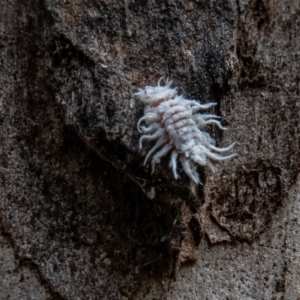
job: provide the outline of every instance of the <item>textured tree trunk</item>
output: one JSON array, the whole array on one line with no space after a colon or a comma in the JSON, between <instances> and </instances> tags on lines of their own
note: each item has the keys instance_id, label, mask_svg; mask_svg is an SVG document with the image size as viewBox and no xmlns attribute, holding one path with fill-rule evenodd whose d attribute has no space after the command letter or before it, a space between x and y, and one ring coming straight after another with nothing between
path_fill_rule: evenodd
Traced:
<instances>
[{"instance_id":1,"label":"textured tree trunk","mask_svg":"<svg viewBox=\"0 0 300 300\"><path fill-rule=\"evenodd\" d=\"M2 0L0 14L0 198L0 299L274 299L300 299L300 181L297 177L300 169L300 89L299 68L300 42L300 5L298 0L238 0L234 1L170 0L93 0L89 1L75 0ZM143 105L131 95L139 88L156 84L161 76L169 77L180 93L191 99L219 103L211 112L218 114L228 130L222 131L213 126L206 128L220 148L236 141L235 151L239 157L219 164L216 173L198 167L204 185L194 185L182 171L180 180L174 180L166 156L152 175L149 166L142 166L146 150L138 149L139 134L136 128L137 120L143 115Z\"/></svg>"}]
</instances>

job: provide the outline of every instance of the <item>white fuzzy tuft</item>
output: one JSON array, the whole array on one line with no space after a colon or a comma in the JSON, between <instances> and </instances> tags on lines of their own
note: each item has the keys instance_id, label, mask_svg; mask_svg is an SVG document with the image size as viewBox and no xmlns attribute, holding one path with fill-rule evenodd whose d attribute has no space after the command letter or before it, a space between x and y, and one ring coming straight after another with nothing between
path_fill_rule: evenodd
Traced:
<instances>
[{"instance_id":1,"label":"white fuzzy tuft","mask_svg":"<svg viewBox=\"0 0 300 300\"><path fill-rule=\"evenodd\" d=\"M235 143L225 148L217 148L213 139L208 133L202 130L209 124L214 124L222 130L226 129L216 119L220 117L210 114L205 114L197 113L198 111L205 110L217 104L215 103L200 104L198 101L184 99L183 96L177 95L177 88L170 88L171 82L167 81L165 86L160 85L161 78L156 87L147 86L133 95L145 104L144 115L138 122L138 130L143 134L140 139L139 144L141 149L143 141L157 141L147 154L144 162L144 166L152 155L152 172L154 172L155 164L160 163L160 159L171 152L171 157L169 165L176 180L180 177L177 172L177 159L178 157L185 172L196 184L201 183L197 170L197 165L208 167L212 171L216 171L210 160L217 161L221 161L229 159L237 155L233 154L226 156L222 156L219 154L228 151L233 147ZM147 126L140 126L142 122Z\"/></svg>"},{"instance_id":2,"label":"white fuzzy tuft","mask_svg":"<svg viewBox=\"0 0 300 300\"><path fill-rule=\"evenodd\" d=\"M177 95L177 91L175 87L175 89L170 88L171 81L167 81L165 86L160 86L160 82L162 78L158 81L158 86L154 87L150 86L147 86L143 89L139 89L139 91L132 96L135 96L146 105L155 105L155 106L164 101L171 99L176 95Z\"/></svg>"}]
</instances>

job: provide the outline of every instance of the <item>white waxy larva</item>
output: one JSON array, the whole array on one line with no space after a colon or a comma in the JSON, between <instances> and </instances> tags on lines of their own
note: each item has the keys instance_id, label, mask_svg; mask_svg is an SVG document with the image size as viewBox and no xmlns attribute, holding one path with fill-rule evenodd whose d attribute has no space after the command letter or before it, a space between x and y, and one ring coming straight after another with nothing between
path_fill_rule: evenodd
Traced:
<instances>
[{"instance_id":1,"label":"white waxy larva","mask_svg":"<svg viewBox=\"0 0 300 300\"><path fill-rule=\"evenodd\" d=\"M226 130L217 119L221 117L211 114L203 114L198 112L213 107L217 103L210 103L202 104L194 100L190 100L186 99L182 96L177 95L177 88L170 88L171 82L167 81L165 86L160 85L161 78L156 87L147 86L133 95L145 104L144 116L140 118L137 125L138 131L142 133L139 143L141 149L143 141L157 141L154 145L148 152L144 161L144 166L152 155L152 173L154 172L155 164L160 163L161 158L171 152L170 162L169 164L175 179L180 178L177 172L177 158L181 163L182 167L186 174L197 184L201 183L197 169L197 165L208 167L213 173L216 169L210 160L217 161L227 160L233 158L236 154L222 156L219 154L229 151L236 144L234 143L225 148L219 148L215 146L215 142L209 134L203 130L208 124L214 124L222 130ZM145 125L141 126L142 122Z\"/></svg>"}]
</instances>

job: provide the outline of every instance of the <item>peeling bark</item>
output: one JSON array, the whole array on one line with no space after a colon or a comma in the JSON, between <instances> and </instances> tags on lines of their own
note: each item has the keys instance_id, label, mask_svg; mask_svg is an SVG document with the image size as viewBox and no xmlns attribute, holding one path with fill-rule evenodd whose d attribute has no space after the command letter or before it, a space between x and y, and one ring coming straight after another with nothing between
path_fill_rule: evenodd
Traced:
<instances>
[{"instance_id":1,"label":"peeling bark","mask_svg":"<svg viewBox=\"0 0 300 300\"><path fill-rule=\"evenodd\" d=\"M300 141L299 84L299 4L294 0L208 1L79 1L33 0L29 1L3 1L0 16L0 118L1 122L0 175L0 200L1 249L12 249L1 257L29 273L29 285L39 287L29 293L24 285L16 283L17 274L10 276L8 268L0 267L2 286L16 285L10 299L41 299L194 299L297 299L300 295L299 288L295 282L300 270L290 262L299 256L300 246L297 242L298 182ZM237 141L235 149L239 158L219 164L217 173L198 168L205 185L194 186L182 171L180 180L174 180L165 158L152 176L149 167L143 167L143 155L138 148L137 120L142 115L143 105L131 96L140 86L153 85L164 75L170 77L183 95L206 102L216 101L219 105L210 111L222 116L222 123L229 128L225 133L214 126L207 128L219 147ZM259 255L265 258L261 264L251 265L251 259L258 262ZM194 295L190 296L187 286L193 283ZM247 253L249 265L240 268ZM225 272L237 273L236 277L226 278ZM258 289L252 287L263 281L264 285ZM0 297L6 297L7 289L2 290ZM220 268L221 257L225 266Z\"/></svg>"}]
</instances>

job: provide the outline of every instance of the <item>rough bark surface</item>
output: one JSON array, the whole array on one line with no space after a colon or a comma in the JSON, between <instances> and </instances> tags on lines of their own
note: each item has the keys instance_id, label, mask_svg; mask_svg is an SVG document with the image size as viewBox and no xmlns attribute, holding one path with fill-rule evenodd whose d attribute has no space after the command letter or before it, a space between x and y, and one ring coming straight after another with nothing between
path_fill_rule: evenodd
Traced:
<instances>
[{"instance_id":1,"label":"rough bark surface","mask_svg":"<svg viewBox=\"0 0 300 300\"><path fill-rule=\"evenodd\" d=\"M0 168L0 299L296 299L300 298L299 243L300 181L297 177L300 167L300 103L299 54L300 5L297 0L177 1L140 0L106 1L2 0L0 15L0 117L1 125ZM199 168L204 185L194 186L182 172L180 181L174 181L166 158L151 176L151 170L143 166L143 153L137 148L139 135L135 125L143 110L143 105L131 97L138 87L155 84L162 75L170 77L183 95L206 102L215 101L219 104L212 112L218 113L229 130L222 132L214 127L208 129L220 147L236 140L238 158L219 164L219 170L213 174Z\"/></svg>"}]
</instances>

